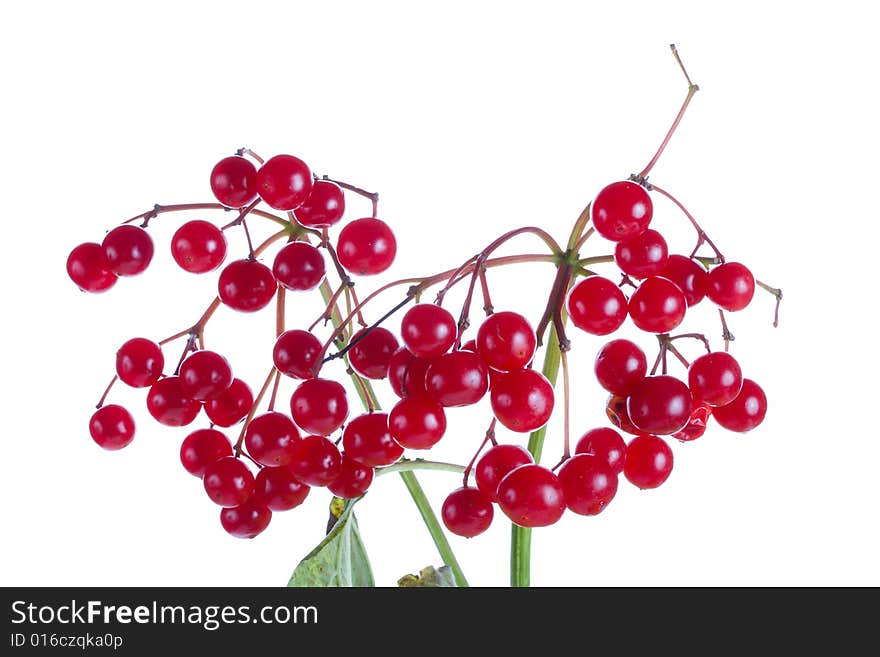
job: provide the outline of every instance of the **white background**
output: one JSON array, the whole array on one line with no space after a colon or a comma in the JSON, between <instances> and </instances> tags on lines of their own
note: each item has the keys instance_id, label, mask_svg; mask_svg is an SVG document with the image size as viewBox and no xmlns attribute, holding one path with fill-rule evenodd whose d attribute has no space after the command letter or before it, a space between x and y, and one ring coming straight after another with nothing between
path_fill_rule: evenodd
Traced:
<instances>
[{"instance_id":1,"label":"white background","mask_svg":"<svg viewBox=\"0 0 880 657\"><path fill-rule=\"evenodd\" d=\"M763 426L744 436L713 428L696 443L674 444L675 470L662 488L640 492L622 479L618 496L598 518L567 515L555 526L533 532L533 584L570 586L749 585L879 585L876 303L878 103L874 94L879 53L869 3L740 2L720 9L709 3L588 3L448 2L429 10L422 3L162 2L144 3L4 3L0 18L3 255L2 502L3 585L284 585L295 565L321 538L329 493L315 490L301 509L275 516L268 530L252 542L232 539L219 527L218 510L176 460L185 429L159 428L145 412L144 392L116 387L109 400L129 405L138 422L138 437L125 451L105 453L88 437L88 417L113 371L115 349L130 336L160 339L191 325L214 295L217 273L195 278L172 267L167 242L182 216L163 215L150 226L158 251L151 269L102 295L83 295L65 276L67 252L156 203L211 201L208 174L215 161L245 145L264 155L294 152L323 173L381 192L380 215L394 227L401 252L388 274L357 282L363 292L384 281L452 268L508 228L540 224L562 241L580 210L603 185L641 169L656 149L687 89L667 45L675 41L700 91L651 179L683 200L729 259L746 262L761 280L785 289L779 329L772 329L773 298L760 291L749 308L730 317L734 355L767 392L771 409ZM440 560L401 481L393 475L378 479L357 511L378 584L393 586L399 577ZM251 316L220 310L206 333L207 344L227 354L237 373L257 388L268 370L274 318L269 308ZM506 585L509 525L500 514L486 535L451 542L472 585ZM591 363L603 339L573 333L573 433L603 424L604 395L592 380ZM554 270L545 264L489 273L496 305L538 316ZM450 429L435 457L465 463L480 442L489 412L487 403L450 415ZM677 252L691 249L694 234L670 203L655 200L655 222ZM436 509L459 481L457 475L427 472L420 477ZM699 305L681 329L704 331L720 349L717 315ZM312 296L289 298L289 326L304 326L321 310ZM561 417L552 420L545 451L547 462L561 455ZM503 253L539 251L541 244L524 236ZM348 219L369 213L368 203L350 196ZM401 298L391 292L367 314L374 318ZM584 253L608 253L609 245L596 238ZM636 338L650 354L656 346L644 335ZM500 432L501 440L524 442L526 437ZM232 248L242 253L241 235L232 235ZM165 353L174 362L180 345Z\"/></svg>"}]
</instances>

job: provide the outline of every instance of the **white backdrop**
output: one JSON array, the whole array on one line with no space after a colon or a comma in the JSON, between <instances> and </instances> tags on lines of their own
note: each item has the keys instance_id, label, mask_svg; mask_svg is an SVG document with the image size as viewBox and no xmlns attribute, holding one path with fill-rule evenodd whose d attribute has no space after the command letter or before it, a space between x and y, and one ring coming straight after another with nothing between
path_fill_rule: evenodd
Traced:
<instances>
[{"instance_id":1,"label":"white backdrop","mask_svg":"<svg viewBox=\"0 0 880 657\"><path fill-rule=\"evenodd\" d=\"M114 352L129 337L163 338L192 324L213 296L217 273L197 278L174 268L167 243L181 216L163 215L151 227L158 251L151 269L101 295L82 295L65 275L70 248L159 203L211 201L208 174L215 161L245 145L266 156L291 151L316 170L380 193L379 215L394 227L401 251L388 275L358 281L359 288L456 266L506 229L539 224L563 241L579 212L603 185L640 169L655 151L687 89L667 46L675 41L700 91L651 178L685 202L729 259L745 261L761 280L785 289L779 329L772 329L773 298L759 291L749 309L728 317L736 339L730 350L768 393L770 409L764 425L744 436L713 428L696 443L674 444L675 470L662 488L641 492L622 480L616 500L598 517L567 516L533 537L533 584L570 586L749 585L879 585L876 291L878 104L873 90L879 53L866 3L741 3L722 11L707 3L588 3L448 2L434 10L417 3L153 2L134 8L127 3L21 3L3 6L2 72L3 294L3 555L0 582L5 585L284 585L297 562L321 539L329 493L315 490L300 510L276 515L267 531L251 542L226 536L215 507L176 459L186 429L164 429L149 420L141 391L116 388L109 399L130 406L138 423L137 438L125 451L104 453L88 437L87 418L113 372ZM379 585L440 560L401 481L392 475L378 480L356 511ZM205 336L255 388L265 375L275 316L271 308L250 316L220 310ZM450 540L472 585L506 585L509 525L499 513L486 535ZM573 433L603 423L604 395L592 380L591 361L604 340L573 332ZM538 316L554 271L544 264L489 274L495 304ZM450 415L450 430L435 457L465 463L485 432L488 403ZM690 248L694 234L670 203L656 199L656 222L677 252ZM455 474L427 472L419 476L436 509L460 480ZM320 310L313 297L288 297L290 325L310 323ZM685 327L703 331L720 348L718 317L698 305ZM561 454L561 417L557 412L547 433L546 461ZM536 251L541 244L522 237L504 253ZM369 212L368 202L350 197L348 219ZM390 308L401 297L391 294L373 312ZM611 252L596 238L586 253Z\"/></svg>"}]
</instances>

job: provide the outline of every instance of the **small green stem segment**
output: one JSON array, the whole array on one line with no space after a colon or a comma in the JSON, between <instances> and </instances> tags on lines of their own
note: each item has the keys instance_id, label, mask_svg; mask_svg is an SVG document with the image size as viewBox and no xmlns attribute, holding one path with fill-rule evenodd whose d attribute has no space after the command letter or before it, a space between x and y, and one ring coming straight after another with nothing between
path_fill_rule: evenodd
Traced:
<instances>
[{"instance_id":1,"label":"small green stem segment","mask_svg":"<svg viewBox=\"0 0 880 657\"><path fill-rule=\"evenodd\" d=\"M419 458L415 459L408 459L404 458L399 461L387 466L376 468L375 475L378 476L394 472L401 472L417 470L432 470L453 472L461 474L465 471L465 467L458 464L428 460Z\"/></svg>"}]
</instances>

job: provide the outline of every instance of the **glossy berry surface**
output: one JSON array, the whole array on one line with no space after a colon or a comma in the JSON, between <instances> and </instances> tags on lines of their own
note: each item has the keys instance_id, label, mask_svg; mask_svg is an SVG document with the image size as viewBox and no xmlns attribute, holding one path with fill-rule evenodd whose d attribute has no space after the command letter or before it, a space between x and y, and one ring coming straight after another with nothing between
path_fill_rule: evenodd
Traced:
<instances>
[{"instance_id":1,"label":"glossy berry surface","mask_svg":"<svg viewBox=\"0 0 880 657\"><path fill-rule=\"evenodd\" d=\"M744 378L741 389L736 398L727 404L713 409L712 415L721 426L731 431L743 433L752 430L763 421L767 411L768 404L766 395L761 387L751 379Z\"/></svg>"},{"instance_id":2,"label":"glossy berry surface","mask_svg":"<svg viewBox=\"0 0 880 657\"><path fill-rule=\"evenodd\" d=\"M220 515L221 524L225 531L234 537L252 539L264 531L268 526L272 517L272 512L262 501L258 496L251 496L248 500L237 506L222 509Z\"/></svg>"},{"instance_id":3,"label":"glossy berry surface","mask_svg":"<svg viewBox=\"0 0 880 657\"><path fill-rule=\"evenodd\" d=\"M467 406L476 403L486 394L489 384L489 376L488 367L476 353L458 350L442 355L435 359L427 369L425 382L428 394L445 407Z\"/></svg>"},{"instance_id":4,"label":"glossy berry surface","mask_svg":"<svg viewBox=\"0 0 880 657\"><path fill-rule=\"evenodd\" d=\"M248 454L256 461L262 465L269 466L278 466L287 465L291 462L296 448L296 444L300 439L299 431L290 418L282 413L270 411L253 417L247 427L244 437L244 444Z\"/></svg>"},{"instance_id":5,"label":"glossy berry surface","mask_svg":"<svg viewBox=\"0 0 880 657\"><path fill-rule=\"evenodd\" d=\"M480 534L487 530L491 524L494 515L494 511L491 500L477 488L469 487L461 487L451 492L444 501L441 511L441 516L446 527L451 532L461 537L471 538Z\"/></svg>"},{"instance_id":6,"label":"glossy berry surface","mask_svg":"<svg viewBox=\"0 0 880 657\"><path fill-rule=\"evenodd\" d=\"M417 357L429 360L436 358L445 353L454 345L457 335L457 324L455 319L449 311L435 304L427 303L413 305L401 318L401 339L409 351Z\"/></svg>"},{"instance_id":7,"label":"glossy berry surface","mask_svg":"<svg viewBox=\"0 0 880 657\"><path fill-rule=\"evenodd\" d=\"M316 180L313 185L310 195L296 211L295 215L298 222L304 226L316 228L326 227L336 224L343 216L345 209L345 199L343 189L334 182L327 180Z\"/></svg>"},{"instance_id":8,"label":"glossy berry surface","mask_svg":"<svg viewBox=\"0 0 880 657\"><path fill-rule=\"evenodd\" d=\"M405 346L401 346L392 356L389 362L388 375L388 382L395 394L399 397L417 397L427 394L426 385L426 372L432 361L413 355Z\"/></svg>"},{"instance_id":9,"label":"glossy berry surface","mask_svg":"<svg viewBox=\"0 0 880 657\"><path fill-rule=\"evenodd\" d=\"M577 441L575 448L575 454L592 454L602 459L611 469L614 474L619 474L623 469L626 452L626 444L622 436L613 429L605 427L590 429Z\"/></svg>"},{"instance_id":10,"label":"glossy berry surface","mask_svg":"<svg viewBox=\"0 0 880 657\"><path fill-rule=\"evenodd\" d=\"M618 181L608 185L601 190L592 203L591 214L594 227L599 234L612 241L619 241L636 237L647 228L652 218L653 206L648 192L640 185L631 181Z\"/></svg>"},{"instance_id":11,"label":"glossy berry surface","mask_svg":"<svg viewBox=\"0 0 880 657\"><path fill-rule=\"evenodd\" d=\"M494 415L502 425L515 432L530 432L542 427L550 419L554 406L554 395L552 386L542 373L529 369L525 369L508 373L494 382L490 393L491 405Z\"/></svg>"},{"instance_id":12,"label":"glossy berry surface","mask_svg":"<svg viewBox=\"0 0 880 657\"><path fill-rule=\"evenodd\" d=\"M227 242L224 234L218 227L209 222L201 220L192 220L179 227L171 239L171 252L173 260L185 271L197 274L206 273L217 269L225 259L227 252Z\"/></svg>"},{"instance_id":13,"label":"glossy berry surface","mask_svg":"<svg viewBox=\"0 0 880 657\"><path fill-rule=\"evenodd\" d=\"M211 422L222 427L230 427L244 418L250 410L253 403L253 394L249 386L242 379L234 378L231 385L217 396L205 402L204 407L206 414Z\"/></svg>"},{"instance_id":14,"label":"glossy berry surface","mask_svg":"<svg viewBox=\"0 0 880 657\"><path fill-rule=\"evenodd\" d=\"M197 416L202 406L200 402L189 397L184 393L178 376L169 376L160 379L149 388L146 402L147 408L152 417L162 424L168 426L184 426L190 424Z\"/></svg>"},{"instance_id":15,"label":"glossy berry surface","mask_svg":"<svg viewBox=\"0 0 880 657\"><path fill-rule=\"evenodd\" d=\"M224 507L233 507L243 503L252 495L255 485L255 478L245 463L233 456L225 456L206 466L203 478L204 488L210 499L215 503Z\"/></svg>"},{"instance_id":16,"label":"glossy berry surface","mask_svg":"<svg viewBox=\"0 0 880 657\"><path fill-rule=\"evenodd\" d=\"M220 160L212 169L210 177L210 185L215 198L226 207L239 208L252 202L257 197L257 171L255 165L249 160L240 156L230 156Z\"/></svg>"},{"instance_id":17,"label":"glossy berry surface","mask_svg":"<svg viewBox=\"0 0 880 657\"><path fill-rule=\"evenodd\" d=\"M634 343L625 339L616 339L608 342L600 349L594 362L594 372L598 382L604 389L613 394L627 396L645 376L647 371L647 360L643 351Z\"/></svg>"},{"instance_id":18,"label":"glossy berry surface","mask_svg":"<svg viewBox=\"0 0 880 657\"><path fill-rule=\"evenodd\" d=\"M343 454L339 473L332 483L327 485L328 490L334 495L341 498L350 499L361 496L369 489L374 477L374 468L364 465Z\"/></svg>"},{"instance_id":19,"label":"glossy berry surface","mask_svg":"<svg viewBox=\"0 0 880 657\"><path fill-rule=\"evenodd\" d=\"M307 433L326 436L340 427L348 415L349 409L347 397L344 387L339 383L333 380L321 378L314 378L301 382L292 395L290 404L292 418L297 425Z\"/></svg>"},{"instance_id":20,"label":"glossy berry surface","mask_svg":"<svg viewBox=\"0 0 880 657\"><path fill-rule=\"evenodd\" d=\"M708 287L708 274L705 268L697 262L683 255L674 254L669 256L665 266L659 275L672 281L681 289L684 294L688 307L694 306L705 297Z\"/></svg>"},{"instance_id":21,"label":"glossy berry surface","mask_svg":"<svg viewBox=\"0 0 880 657\"><path fill-rule=\"evenodd\" d=\"M447 424L445 412L441 404L425 396L415 396L402 399L393 406L388 417L389 433L402 447L412 449L428 449L437 443L443 436L446 430Z\"/></svg>"},{"instance_id":22,"label":"glossy berry surface","mask_svg":"<svg viewBox=\"0 0 880 657\"><path fill-rule=\"evenodd\" d=\"M360 415L349 422L344 429L342 442L345 453L351 458L367 466L376 467L392 464L403 455L403 448L390 434L387 413L374 412Z\"/></svg>"},{"instance_id":23,"label":"glossy berry surface","mask_svg":"<svg viewBox=\"0 0 880 657\"><path fill-rule=\"evenodd\" d=\"M625 320L627 313L627 300L620 288L607 278L596 276L590 276L574 285L567 298L567 309L573 324L582 330L594 335L606 335L618 330Z\"/></svg>"},{"instance_id":24,"label":"glossy berry surface","mask_svg":"<svg viewBox=\"0 0 880 657\"><path fill-rule=\"evenodd\" d=\"M696 403L687 424L680 430L671 436L682 442L688 442L696 439L702 436L705 432L708 426L708 420L712 413L712 408L703 402Z\"/></svg>"},{"instance_id":25,"label":"glossy berry surface","mask_svg":"<svg viewBox=\"0 0 880 657\"><path fill-rule=\"evenodd\" d=\"M668 375L656 375L645 377L627 399L627 412L631 421L641 432L665 435L672 434L682 429L688 422L693 406L692 396L686 384L675 377Z\"/></svg>"},{"instance_id":26,"label":"glossy berry surface","mask_svg":"<svg viewBox=\"0 0 880 657\"><path fill-rule=\"evenodd\" d=\"M135 434L135 422L129 411L120 405L114 404L107 404L96 410L90 418L89 427L90 434L96 444L108 451L120 450L132 442Z\"/></svg>"},{"instance_id":27,"label":"glossy berry surface","mask_svg":"<svg viewBox=\"0 0 880 657\"><path fill-rule=\"evenodd\" d=\"M619 395L610 395L606 402L606 415L613 425L622 431L632 434L639 434L640 430L636 428L629 416L627 409L627 397Z\"/></svg>"},{"instance_id":28,"label":"glossy berry surface","mask_svg":"<svg viewBox=\"0 0 880 657\"><path fill-rule=\"evenodd\" d=\"M687 308L685 296L679 287L670 280L658 276L654 276L645 279L632 294L628 306L628 311L635 325L641 330L652 333L668 333L680 325L684 318Z\"/></svg>"},{"instance_id":29,"label":"glossy berry surface","mask_svg":"<svg viewBox=\"0 0 880 657\"><path fill-rule=\"evenodd\" d=\"M179 378L181 390L187 397L201 401L209 400L219 395L231 386L234 377L231 366L225 357L218 353L208 350L200 350L191 354L184 359L179 368Z\"/></svg>"},{"instance_id":30,"label":"glossy berry surface","mask_svg":"<svg viewBox=\"0 0 880 657\"><path fill-rule=\"evenodd\" d=\"M218 295L222 302L229 307L242 312L255 312L267 306L273 298L277 289L277 283L271 269L265 265L254 260L243 259L230 262L221 272L218 282Z\"/></svg>"},{"instance_id":31,"label":"glossy berry surface","mask_svg":"<svg viewBox=\"0 0 880 657\"><path fill-rule=\"evenodd\" d=\"M351 273L357 275L376 275L388 269L396 258L397 246L396 239L390 227L381 220L373 218L362 218L347 223L340 232L337 242L337 256L343 267Z\"/></svg>"},{"instance_id":32,"label":"glossy berry surface","mask_svg":"<svg viewBox=\"0 0 880 657\"><path fill-rule=\"evenodd\" d=\"M137 226L131 225L120 225L109 232L103 239L102 248L109 269L118 276L133 276L141 273L146 270L152 260L154 253L154 243L147 231Z\"/></svg>"},{"instance_id":33,"label":"glossy berry surface","mask_svg":"<svg viewBox=\"0 0 880 657\"><path fill-rule=\"evenodd\" d=\"M563 487L557 476L547 468L536 464L527 464L515 468L502 478L498 486L497 495L499 507L512 522L523 527L538 527L551 525L558 521L566 509Z\"/></svg>"},{"instance_id":34,"label":"glossy berry surface","mask_svg":"<svg viewBox=\"0 0 880 657\"><path fill-rule=\"evenodd\" d=\"M340 473L342 458L338 449L334 443L324 436L310 435L294 442L289 467L296 477L302 482L311 486L326 486L335 480Z\"/></svg>"},{"instance_id":35,"label":"glossy berry surface","mask_svg":"<svg viewBox=\"0 0 880 657\"><path fill-rule=\"evenodd\" d=\"M726 352L713 352L702 355L693 361L688 370L688 384L695 402L699 401L713 407L725 405L733 400L741 390L743 378L741 368L733 356Z\"/></svg>"},{"instance_id":36,"label":"glossy berry surface","mask_svg":"<svg viewBox=\"0 0 880 657\"><path fill-rule=\"evenodd\" d=\"M493 446L483 454L477 462L474 469L474 475L477 486L492 502L497 502L497 491L499 482L513 469L522 465L534 463L533 457L524 447L514 444L501 443Z\"/></svg>"},{"instance_id":37,"label":"glossy berry surface","mask_svg":"<svg viewBox=\"0 0 880 657\"><path fill-rule=\"evenodd\" d=\"M111 271L100 244L92 242L87 242L74 247L68 257L66 265L68 276L81 290L93 293L103 292L111 288L116 282L118 278L116 274Z\"/></svg>"},{"instance_id":38,"label":"glossy berry surface","mask_svg":"<svg viewBox=\"0 0 880 657\"><path fill-rule=\"evenodd\" d=\"M488 366L497 370L506 372L523 368L531 362L536 349L536 334L529 321L521 314L509 311L501 311L488 316L479 327L475 343L476 351Z\"/></svg>"},{"instance_id":39,"label":"glossy berry surface","mask_svg":"<svg viewBox=\"0 0 880 657\"><path fill-rule=\"evenodd\" d=\"M256 476L254 496L258 497L271 511L285 511L295 508L304 502L310 491L310 487L297 479L290 468L285 466L278 467L262 467Z\"/></svg>"},{"instance_id":40,"label":"glossy berry surface","mask_svg":"<svg viewBox=\"0 0 880 657\"><path fill-rule=\"evenodd\" d=\"M282 374L299 379L309 379L315 376L313 369L317 363L323 346L318 338L310 332L298 329L293 329L281 333L276 339L273 349L273 361L275 366Z\"/></svg>"},{"instance_id":41,"label":"glossy berry surface","mask_svg":"<svg viewBox=\"0 0 880 657\"><path fill-rule=\"evenodd\" d=\"M277 253L273 263L272 273L279 284L289 290L296 291L304 291L314 289L324 277L326 268L323 256L317 248L305 242L293 242L286 245Z\"/></svg>"},{"instance_id":42,"label":"glossy berry surface","mask_svg":"<svg viewBox=\"0 0 880 657\"><path fill-rule=\"evenodd\" d=\"M392 332L380 326L368 330L363 328L353 335L351 341L353 345L348 352L349 361L353 369L360 375L373 380L384 379L388 374L388 368L392 358L399 347L398 340Z\"/></svg>"},{"instance_id":43,"label":"glossy berry surface","mask_svg":"<svg viewBox=\"0 0 880 657\"><path fill-rule=\"evenodd\" d=\"M673 467L673 455L672 451L663 439L654 435L642 434L633 438L627 446L626 457L623 471L625 478L640 489L652 489L658 487L668 479Z\"/></svg>"},{"instance_id":44,"label":"glossy berry surface","mask_svg":"<svg viewBox=\"0 0 880 657\"><path fill-rule=\"evenodd\" d=\"M755 290L755 280L750 270L739 262L726 262L714 268L708 273L707 290L707 296L714 303L720 307L731 312L741 310L749 304L753 297Z\"/></svg>"},{"instance_id":45,"label":"glossy berry surface","mask_svg":"<svg viewBox=\"0 0 880 657\"><path fill-rule=\"evenodd\" d=\"M294 210L301 206L310 195L313 187L313 177L311 171L306 163L297 157L285 154L273 156L258 169L256 176L256 182L257 192L264 201L274 209L283 211Z\"/></svg>"},{"instance_id":46,"label":"glossy berry surface","mask_svg":"<svg viewBox=\"0 0 880 657\"><path fill-rule=\"evenodd\" d=\"M618 487L618 477L604 459L594 454L582 453L569 458L559 469L558 477L563 489L567 508L580 515L598 515L614 497Z\"/></svg>"},{"instance_id":47,"label":"glossy berry surface","mask_svg":"<svg viewBox=\"0 0 880 657\"><path fill-rule=\"evenodd\" d=\"M636 279L640 279L659 274L666 265L668 257L668 249L666 241L660 233L650 228L635 237L616 243L614 256L615 262L622 272Z\"/></svg>"},{"instance_id":48,"label":"glossy berry surface","mask_svg":"<svg viewBox=\"0 0 880 657\"><path fill-rule=\"evenodd\" d=\"M157 381L162 374L164 363L164 358L161 348L157 343L145 338L132 338L124 343L117 351L116 358L116 372L122 382L136 388L148 387Z\"/></svg>"},{"instance_id":49,"label":"glossy berry surface","mask_svg":"<svg viewBox=\"0 0 880 657\"><path fill-rule=\"evenodd\" d=\"M199 429L189 434L182 442L180 450L180 460L185 470L194 476L203 478L207 466L223 457L234 455L232 445L226 435L215 429Z\"/></svg>"}]
</instances>

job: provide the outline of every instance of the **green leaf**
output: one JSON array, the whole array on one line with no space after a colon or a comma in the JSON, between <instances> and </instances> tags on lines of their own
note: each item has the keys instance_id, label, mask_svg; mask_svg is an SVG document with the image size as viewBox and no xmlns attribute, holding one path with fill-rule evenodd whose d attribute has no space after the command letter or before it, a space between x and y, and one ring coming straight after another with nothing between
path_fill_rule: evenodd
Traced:
<instances>
[{"instance_id":1,"label":"green leaf","mask_svg":"<svg viewBox=\"0 0 880 657\"><path fill-rule=\"evenodd\" d=\"M418 576L411 574L405 575L398 580L398 587L457 587L454 573L450 567L445 565L436 570L432 565L422 569Z\"/></svg>"},{"instance_id":2,"label":"green leaf","mask_svg":"<svg viewBox=\"0 0 880 657\"><path fill-rule=\"evenodd\" d=\"M355 500L349 500L332 528L321 543L297 565L288 583L288 587L370 587L375 586L372 572L353 511Z\"/></svg>"}]
</instances>

